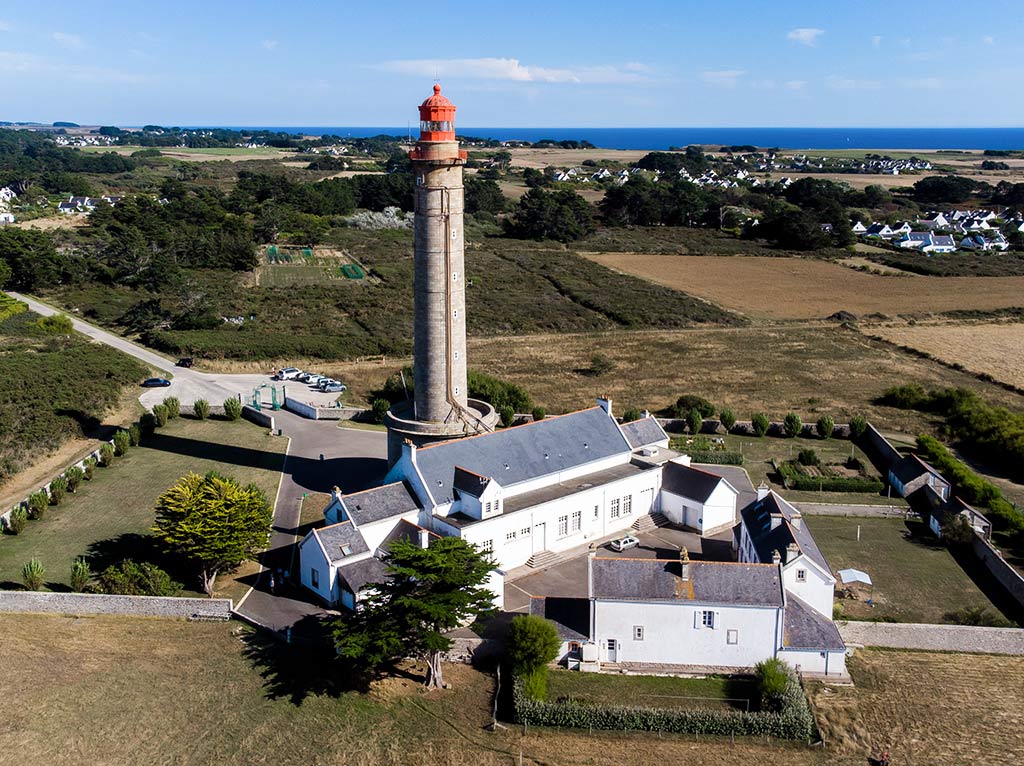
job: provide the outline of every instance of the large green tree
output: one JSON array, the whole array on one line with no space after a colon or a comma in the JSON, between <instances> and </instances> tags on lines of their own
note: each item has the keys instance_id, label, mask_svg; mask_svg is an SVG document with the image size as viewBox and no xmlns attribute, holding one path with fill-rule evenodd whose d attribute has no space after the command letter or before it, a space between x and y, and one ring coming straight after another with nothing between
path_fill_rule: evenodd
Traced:
<instances>
[{"instance_id":1,"label":"large green tree","mask_svg":"<svg viewBox=\"0 0 1024 766\"><path fill-rule=\"evenodd\" d=\"M495 564L489 556L460 538L443 537L424 549L403 540L393 542L384 558L388 574L385 582L379 584L356 613L338 618L332 627L338 655L361 673L376 675L391 664L406 657L423 659L427 665L425 684L428 688L443 688L441 656L453 643L445 634L469 622L492 606L493 594L483 586Z\"/></svg>"},{"instance_id":2,"label":"large green tree","mask_svg":"<svg viewBox=\"0 0 1024 766\"><path fill-rule=\"evenodd\" d=\"M242 486L234 479L212 472L202 476L190 472L158 498L153 532L157 539L172 552L182 556L196 566L204 592L212 596L216 577L219 573L233 569L266 545L273 512L263 492L253 484Z\"/></svg>"}]
</instances>

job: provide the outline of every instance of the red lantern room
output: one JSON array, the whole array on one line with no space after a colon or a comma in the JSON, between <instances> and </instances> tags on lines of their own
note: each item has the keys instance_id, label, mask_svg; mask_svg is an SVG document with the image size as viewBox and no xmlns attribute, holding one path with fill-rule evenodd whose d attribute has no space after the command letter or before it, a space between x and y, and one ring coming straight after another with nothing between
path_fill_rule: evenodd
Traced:
<instances>
[{"instance_id":1,"label":"red lantern room","mask_svg":"<svg viewBox=\"0 0 1024 766\"><path fill-rule=\"evenodd\" d=\"M441 87L438 83L433 88L433 95L426 99L419 107L421 132L420 141L433 142L456 141L454 120L456 108L451 101L441 94Z\"/></svg>"}]
</instances>

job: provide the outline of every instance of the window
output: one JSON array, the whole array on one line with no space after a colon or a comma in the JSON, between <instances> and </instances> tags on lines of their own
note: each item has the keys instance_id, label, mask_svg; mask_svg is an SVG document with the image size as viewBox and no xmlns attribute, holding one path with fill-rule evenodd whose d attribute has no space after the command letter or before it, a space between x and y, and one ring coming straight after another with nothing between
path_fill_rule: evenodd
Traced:
<instances>
[{"instance_id":1,"label":"window","mask_svg":"<svg viewBox=\"0 0 1024 766\"><path fill-rule=\"evenodd\" d=\"M738 631L734 629L727 630L727 644L734 645L738 644Z\"/></svg>"},{"instance_id":2,"label":"window","mask_svg":"<svg viewBox=\"0 0 1024 766\"><path fill-rule=\"evenodd\" d=\"M420 120L420 127L422 132L450 132L454 130L453 123L450 121L434 121Z\"/></svg>"},{"instance_id":3,"label":"window","mask_svg":"<svg viewBox=\"0 0 1024 766\"><path fill-rule=\"evenodd\" d=\"M714 629L715 623L715 613L711 610L703 610L700 612L701 626L707 628Z\"/></svg>"},{"instance_id":4,"label":"window","mask_svg":"<svg viewBox=\"0 0 1024 766\"><path fill-rule=\"evenodd\" d=\"M640 641L644 640L644 626L633 626L633 639L636 641Z\"/></svg>"},{"instance_id":5,"label":"window","mask_svg":"<svg viewBox=\"0 0 1024 766\"><path fill-rule=\"evenodd\" d=\"M581 527L581 523L582 513L580 510L577 510L572 512L571 527L571 531L576 532L580 531Z\"/></svg>"},{"instance_id":6,"label":"window","mask_svg":"<svg viewBox=\"0 0 1024 766\"><path fill-rule=\"evenodd\" d=\"M484 504L483 512L484 510L484 515L487 515L491 513L492 505L493 504L489 501Z\"/></svg>"},{"instance_id":7,"label":"window","mask_svg":"<svg viewBox=\"0 0 1024 766\"><path fill-rule=\"evenodd\" d=\"M507 532L506 537L506 542L515 540L517 536L517 532L515 530Z\"/></svg>"},{"instance_id":8,"label":"window","mask_svg":"<svg viewBox=\"0 0 1024 766\"><path fill-rule=\"evenodd\" d=\"M806 582L807 576L807 571L804 569L796 569L796 582Z\"/></svg>"},{"instance_id":9,"label":"window","mask_svg":"<svg viewBox=\"0 0 1024 766\"><path fill-rule=\"evenodd\" d=\"M600 508L599 504L594 506L593 515L593 519L597 520L598 519L600 518Z\"/></svg>"},{"instance_id":10,"label":"window","mask_svg":"<svg viewBox=\"0 0 1024 766\"><path fill-rule=\"evenodd\" d=\"M481 542L479 546L482 552L489 553L493 552L493 540L489 539Z\"/></svg>"},{"instance_id":11,"label":"window","mask_svg":"<svg viewBox=\"0 0 1024 766\"><path fill-rule=\"evenodd\" d=\"M319 588L319 571L315 568L311 568L311 574L310 576L312 587Z\"/></svg>"},{"instance_id":12,"label":"window","mask_svg":"<svg viewBox=\"0 0 1024 766\"><path fill-rule=\"evenodd\" d=\"M619 517L620 513L620 501L618 498L611 500L610 507L610 517L614 519Z\"/></svg>"},{"instance_id":13,"label":"window","mask_svg":"<svg viewBox=\"0 0 1024 766\"><path fill-rule=\"evenodd\" d=\"M624 497L622 502L623 504L623 515L630 515L632 511L632 495L627 495L629 496Z\"/></svg>"},{"instance_id":14,"label":"window","mask_svg":"<svg viewBox=\"0 0 1024 766\"><path fill-rule=\"evenodd\" d=\"M564 515L559 517L558 522L558 533L559 537L563 537L567 536L568 532L568 515Z\"/></svg>"},{"instance_id":15,"label":"window","mask_svg":"<svg viewBox=\"0 0 1024 766\"><path fill-rule=\"evenodd\" d=\"M520 536L525 537L529 537L531 534L531 527L527 527L520 530Z\"/></svg>"},{"instance_id":16,"label":"window","mask_svg":"<svg viewBox=\"0 0 1024 766\"><path fill-rule=\"evenodd\" d=\"M614 652L616 648L616 639L607 639L607 649L612 652Z\"/></svg>"}]
</instances>

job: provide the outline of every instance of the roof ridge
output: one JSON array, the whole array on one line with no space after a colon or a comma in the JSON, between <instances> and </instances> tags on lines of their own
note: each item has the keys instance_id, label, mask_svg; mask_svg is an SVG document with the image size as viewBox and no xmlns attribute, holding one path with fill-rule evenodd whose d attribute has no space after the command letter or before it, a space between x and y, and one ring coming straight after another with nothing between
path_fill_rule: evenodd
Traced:
<instances>
[{"instance_id":1,"label":"roof ridge","mask_svg":"<svg viewBox=\"0 0 1024 766\"><path fill-rule=\"evenodd\" d=\"M380 485L355 492L341 495L344 498L349 498L375 491L396 485L405 485L405 480L403 479Z\"/></svg>"}]
</instances>

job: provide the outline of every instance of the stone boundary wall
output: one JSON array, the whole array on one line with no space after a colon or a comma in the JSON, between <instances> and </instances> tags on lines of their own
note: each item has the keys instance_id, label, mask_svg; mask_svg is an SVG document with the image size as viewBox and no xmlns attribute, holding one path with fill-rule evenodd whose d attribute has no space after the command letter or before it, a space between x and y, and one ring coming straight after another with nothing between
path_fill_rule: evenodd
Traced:
<instances>
[{"instance_id":1,"label":"stone boundary wall","mask_svg":"<svg viewBox=\"0 0 1024 766\"><path fill-rule=\"evenodd\" d=\"M1020 655L1024 655L1024 630L1016 628L1001 628L949 625L898 623L883 623L852 621L837 621L836 625L845 643L874 647Z\"/></svg>"},{"instance_id":2,"label":"stone boundary wall","mask_svg":"<svg viewBox=\"0 0 1024 766\"><path fill-rule=\"evenodd\" d=\"M274 417L250 405L244 405L242 409L242 417L258 425L266 427L272 430L275 430L275 421Z\"/></svg>"},{"instance_id":3,"label":"stone boundary wall","mask_svg":"<svg viewBox=\"0 0 1024 766\"><path fill-rule=\"evenodd\" d=\"M862 438L865 450L872 459L876 461L876 465L885 475L885 481L888 482L888 472L890 467L902 458L902 454L889 443L870 422Z\"/></svg>"},{"instance_id":4,"label":"stone boundary wall","mask_svg":"<svg viewBox=\"0 0 1024 766\"><path fill-rule=\"evenodd\" d=\"M229 620L232 612L232 601L227 599L181 598L72 593L59 593L16 591L0 591L0 613L44 613L82 615L116 615L218 620Z\"/></svg>"},{"instance_id":5,"label":"stone boundary wall","mask_svg":"<svg viewBox=\"0 0 1024 766\"><path fill-rule=\"evenodd\" d=\"M972 542L972 551L977 559L1024 609L1024 576L1006 561L1002 557L999 551L979 533L975 530Z\"/></svg>"},{"instance_id":6,"label":"stone boundary wall","mask_svg":"<svg viewBox=\"0 0 1024 766\"><path fill-rule=\"evenodd\" d=\"M365 418L369 410L353 407L319 407L301 402L286 396L284 400L284 408L305 418L317 420L361 420Z\"/></svg>"},{"instance_id":7,"label":"stone boundary wall","mask_svg":"<svg viewBox=\"0 0 1024 766\"><path fill-rule=\"evenodd\" d=\"M4 509L0 516L0 530L6 529L9 525L11 512L18 507L28 507L28 499L31 494L42 489L48 493L51 481L39 486L27 495L20 501L15 502L11 506ZM83 467L86 460L91 458L98 461L101 447L105 443L113 447L113 439L101 443L97 448L84 457L77 461L68 465L62 470L55 474L54 478L64 475L71 467Z\"/></svg>"}]
</instances>

